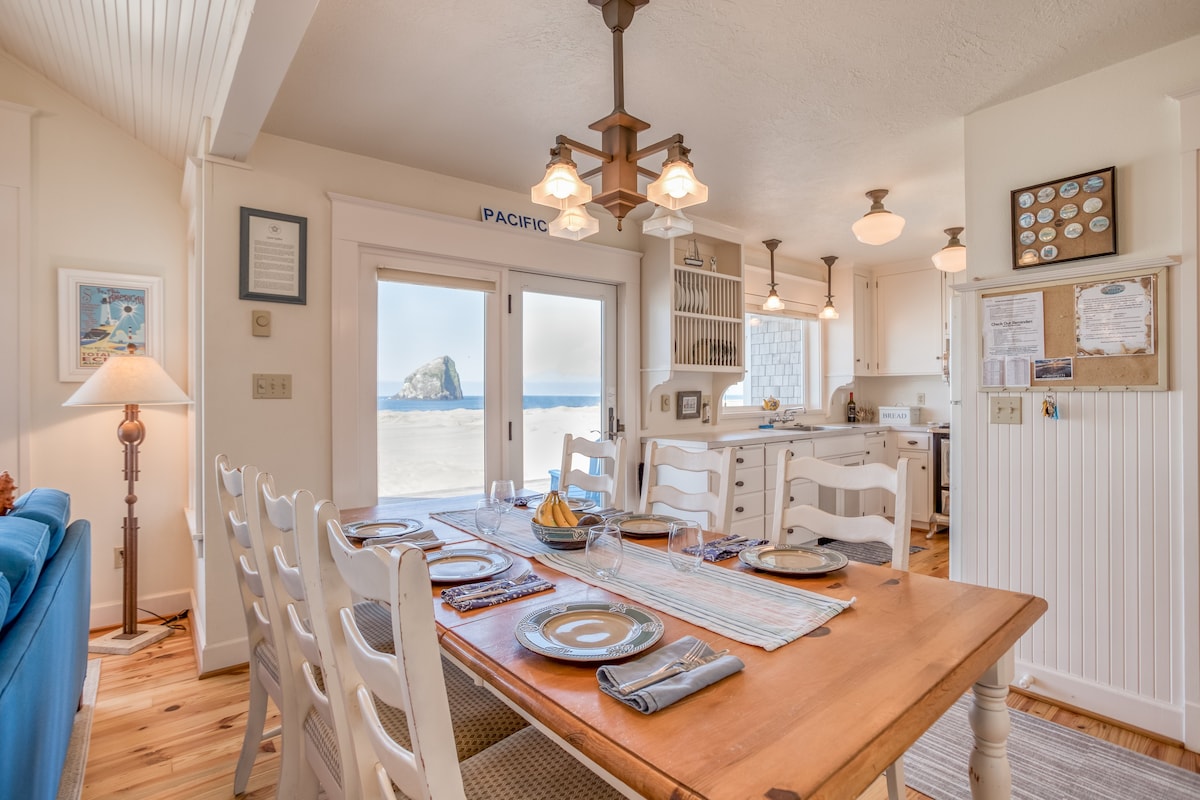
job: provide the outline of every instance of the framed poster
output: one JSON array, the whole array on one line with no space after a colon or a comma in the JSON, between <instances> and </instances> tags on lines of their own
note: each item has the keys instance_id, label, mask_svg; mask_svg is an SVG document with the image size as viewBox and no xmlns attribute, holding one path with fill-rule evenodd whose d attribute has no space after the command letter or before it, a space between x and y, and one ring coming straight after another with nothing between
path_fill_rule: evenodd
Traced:
<instances>
[{"instance_id":1,"label":"framed poster","mask_svg":"<svg viewBox=\"0 0 1200 800\"><path fill-rule=\"evenodd\" d=\"M239 299L306 305L306 254L307 218L242 207L240 226L240 256Z\"/></svg>"},{"instance_id":2,"label":"framed poster","mask_svg":"<svg viewBox=\"0 0 1200 800\"><path fill-rule=\"evenodd\" d=\"M59 380L65 382L83 382L112 354L136 351L164 362L163 339L162 278L150 276L90 271L63 268L59 270Z\"/></svg>"},{"instance_id":3,"label":"framed poster","mask_svg":"<svg viewBox=\"0 0 1200 800\"><path fill-rule=\"evenodd\" d=\"M1118 253L1116 172L1115 166L1032 185L1010 192L1012 260L1014 269L1043 266Z\"/></svg>"}]
</instances>

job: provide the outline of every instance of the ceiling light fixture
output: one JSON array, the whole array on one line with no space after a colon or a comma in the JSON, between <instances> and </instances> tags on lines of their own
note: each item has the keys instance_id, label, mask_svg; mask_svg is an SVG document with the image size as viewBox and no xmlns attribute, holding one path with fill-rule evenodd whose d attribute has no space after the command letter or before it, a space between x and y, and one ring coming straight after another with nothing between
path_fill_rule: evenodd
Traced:
<instances>
[{"instance_id":1,"label":"ceiling light fixture","mask_svg":"<svg viewBox=\"0 0 1200 800\"><path fill-rule=\"evenodd\" d=\"M961 226L944 229L949 238L948 243L940 250L932 256L932 263L940 270L952 273L963 271L966 267L966 248L957 237L965 230Z\"/></svg>"},{"instance_id":2,"label":"ceiling light fixture","mask_svg":"<svg viewBox=\"0 0 1200 800\"><path fill-rule=\"evenodd\" d=\"M652 216L643 222L643 233L667 239L692 233L694 229L694 223L678 210L671 210L661 206L656 206Z\"/></svg>"},{"instance_id":3,"label":"ceiling light fixture","mask_svg":"<svg viewBox=\"0 0 1200 800\"><path fill-rule=\"evenodd\" d=\"M708 187L696 180L682 134L676 134L642 149L637 149L637 134L650 128L650 124L624 111L623 62L622 34L631 23L637 9L650 0L587 0L600 8L605 23L613 34L614 109L609 115L588 127L602 133L602 149L597 149L562 135L557 136L544 179L531 188L531 201L561 210L595 201L604 207L616 218L618 231L627 213L648 200L672 212L707 200ZM669 238L691 232L691 222L681 215L665 227L657 213L643 225L643 233ZM550 225L550 235L581 239L598 231L598 220L596 225L573 229L568 225ZM600 166L579 175L572 157L574 149L600 160ZM641 159L663 151L667 154L660 174L637 165ZM592 188L583 181L599 174L601 191L593 197ZM638 191L639 175L653 179L644 195Z\"/></svg>"},{"instance_id":4,"label":"ceiling light fixture","mask_svg":"<svg viewBox=\"0 0 1200 800\"><path fill-rule=\"evenodd\" d=\"M818 315L820 319L829 320L838 319L839 315L832 301L831 284L831 272L833 263L837 260L837 256L826 256L821 258L827 267L827 302Z\"/></svg>"},{"instance_id":5,"label":"ceiling light fixture","mask_svg":"<svg viewBox=\"0 0 1200 800\"><path fill-rule=\"evenodd\" d=\"M776 291L774 260L775 251L782 240L775 239L763 240L763 243L768 249L770 253L770 290L765 302L763 303L762 310L774 311L778 311L782 310L786 307Z\"/></svg>"},{"instance_id":6,"label":"ceiling light fixture","mask_svg":"<svg viewBox=\"0 0 1200 800\"><path fill-rule=\"evenodd\" d=\"M867 191L866 196L873 201L869 211L852 225L853 233L860 242L872 245L883 245L896 239L902 232L905 223L905 219L885 209L882 202L889 192L883 189Z\"/></svg>"}]
</instances>

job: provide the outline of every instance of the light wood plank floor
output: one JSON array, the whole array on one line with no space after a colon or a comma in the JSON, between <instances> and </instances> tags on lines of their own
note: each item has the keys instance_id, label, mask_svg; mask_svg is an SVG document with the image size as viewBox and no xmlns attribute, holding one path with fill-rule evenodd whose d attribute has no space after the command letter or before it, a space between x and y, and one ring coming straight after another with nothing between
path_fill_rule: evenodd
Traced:
<instances>
[{"instance_id":1,"label":"light wood plank floor","mask_svg":"<svg viewBox=\"0 0 1200 800\"><path fill-rule=\"evenodd\" d=\"M93 656L104 660L83 792L83 800L164 798L198 800L223 800L232 797L233 773L241 741L248 699L247 674L244 668L197 681L190 633L184 630L131 656ZM1200 772L1200 755L1107 722L1013 692L1008 705L1187 769ZM947 536L926 540L923 532L914 531L912 543L929 548L911 556L912 571L947 578L949 570ZM262 744L245 797L254 800L273 798L279 758L272 741ZM886 788L879 781L862 796L868 800L886 799ZM920 799L926 797L910 789L907 798Z\"/></svg>"}]
</instances>

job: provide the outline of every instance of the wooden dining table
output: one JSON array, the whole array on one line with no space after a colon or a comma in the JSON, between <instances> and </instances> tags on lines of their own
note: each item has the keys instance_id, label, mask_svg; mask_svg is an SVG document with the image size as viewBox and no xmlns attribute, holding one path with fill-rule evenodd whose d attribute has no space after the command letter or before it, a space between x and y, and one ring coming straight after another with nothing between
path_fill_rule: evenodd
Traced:
<instances>
[{"instance_id":1,"label":"wooden dining table","mask_svg":"<svg viewBox=\"0 0 1200 800\"><path fill-rule=\"evenodd\" d=\"M736 558L718 564L838 599L856 598L854 604L809 634L772 651L730 639L658 610L666 629L656 648L691 634L742 659L746 668L650 715L644 715L599 691L595 664L557 660L524 648L514 634L517 624L533 610L550 603L624 600L619 596L529 559L534 573L554 583L554 589L482 609L460 613L441 601L437 584L432 595L442 650L548 731L641 796L658 800L811 800L856 798L963 694L973 689L974 701L970 718L976 741L969 763L961 764L975 798L1008 798L1012 784L1005 750L1010 721L1005 701L1013 669L1011 648L1046 610L1047 602L1035 596L924 576L851 561L846 567L818 577L783 576L753 571ZM343 522L404 517L421 519L445 542L444 549L499 546L429 516L434 511L468 508L462 499L385 504L343 511ZM645 539L629 546L665 547L665 539Z\"/></svg>"}]
</instances>

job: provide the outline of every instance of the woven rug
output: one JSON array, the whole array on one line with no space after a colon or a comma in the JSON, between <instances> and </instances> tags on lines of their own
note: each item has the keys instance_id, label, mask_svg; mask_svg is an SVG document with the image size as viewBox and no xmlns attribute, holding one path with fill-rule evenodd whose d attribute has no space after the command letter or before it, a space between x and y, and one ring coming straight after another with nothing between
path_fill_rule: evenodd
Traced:
<instances>
[{"instance_id":1,"label":"woven rug","mask_svg":"<svg viewBox=\"0 0 1200 800\"><path fill-rule=\"evenodd\" d=\"M1106 798L1169 800L1194 800L1200 797L1200 775L1109 743L1029 714L1009 709L1012 726L1007 745L1012 775L1012 800L1088 800ZM909 749L904 758L906 785L936 800L972 800L966 767L974 741L966 713L972 701L970 693L956 702L946 714Z\"/></svg>"},{"instance_id":2,"label":"woven rug","mask_svg":"<svg viewBox=\"0 0 1200 800\"><path fill-rule=\"evenodd\" d=\"M877 565L881 565L891 561L891 548L884 544L877 542L854 543L831 540L820 540L820 546L835 550L844 554L852 560ZM910 554L922 551L927 548L915 545L910 547Z\"/></svg>"},{"instance_id":3,"label":"woven rug","mask_svg":"<svg viewBox=\"0 0 1200 800\"><path fill-rule=\"evenodd\" d=\"M88 661L83 685L81 706L76 714L56 800L77 800L81 798L93 719L101 670L101 659L90 659Z\"/></svg>"}]
</instances>

